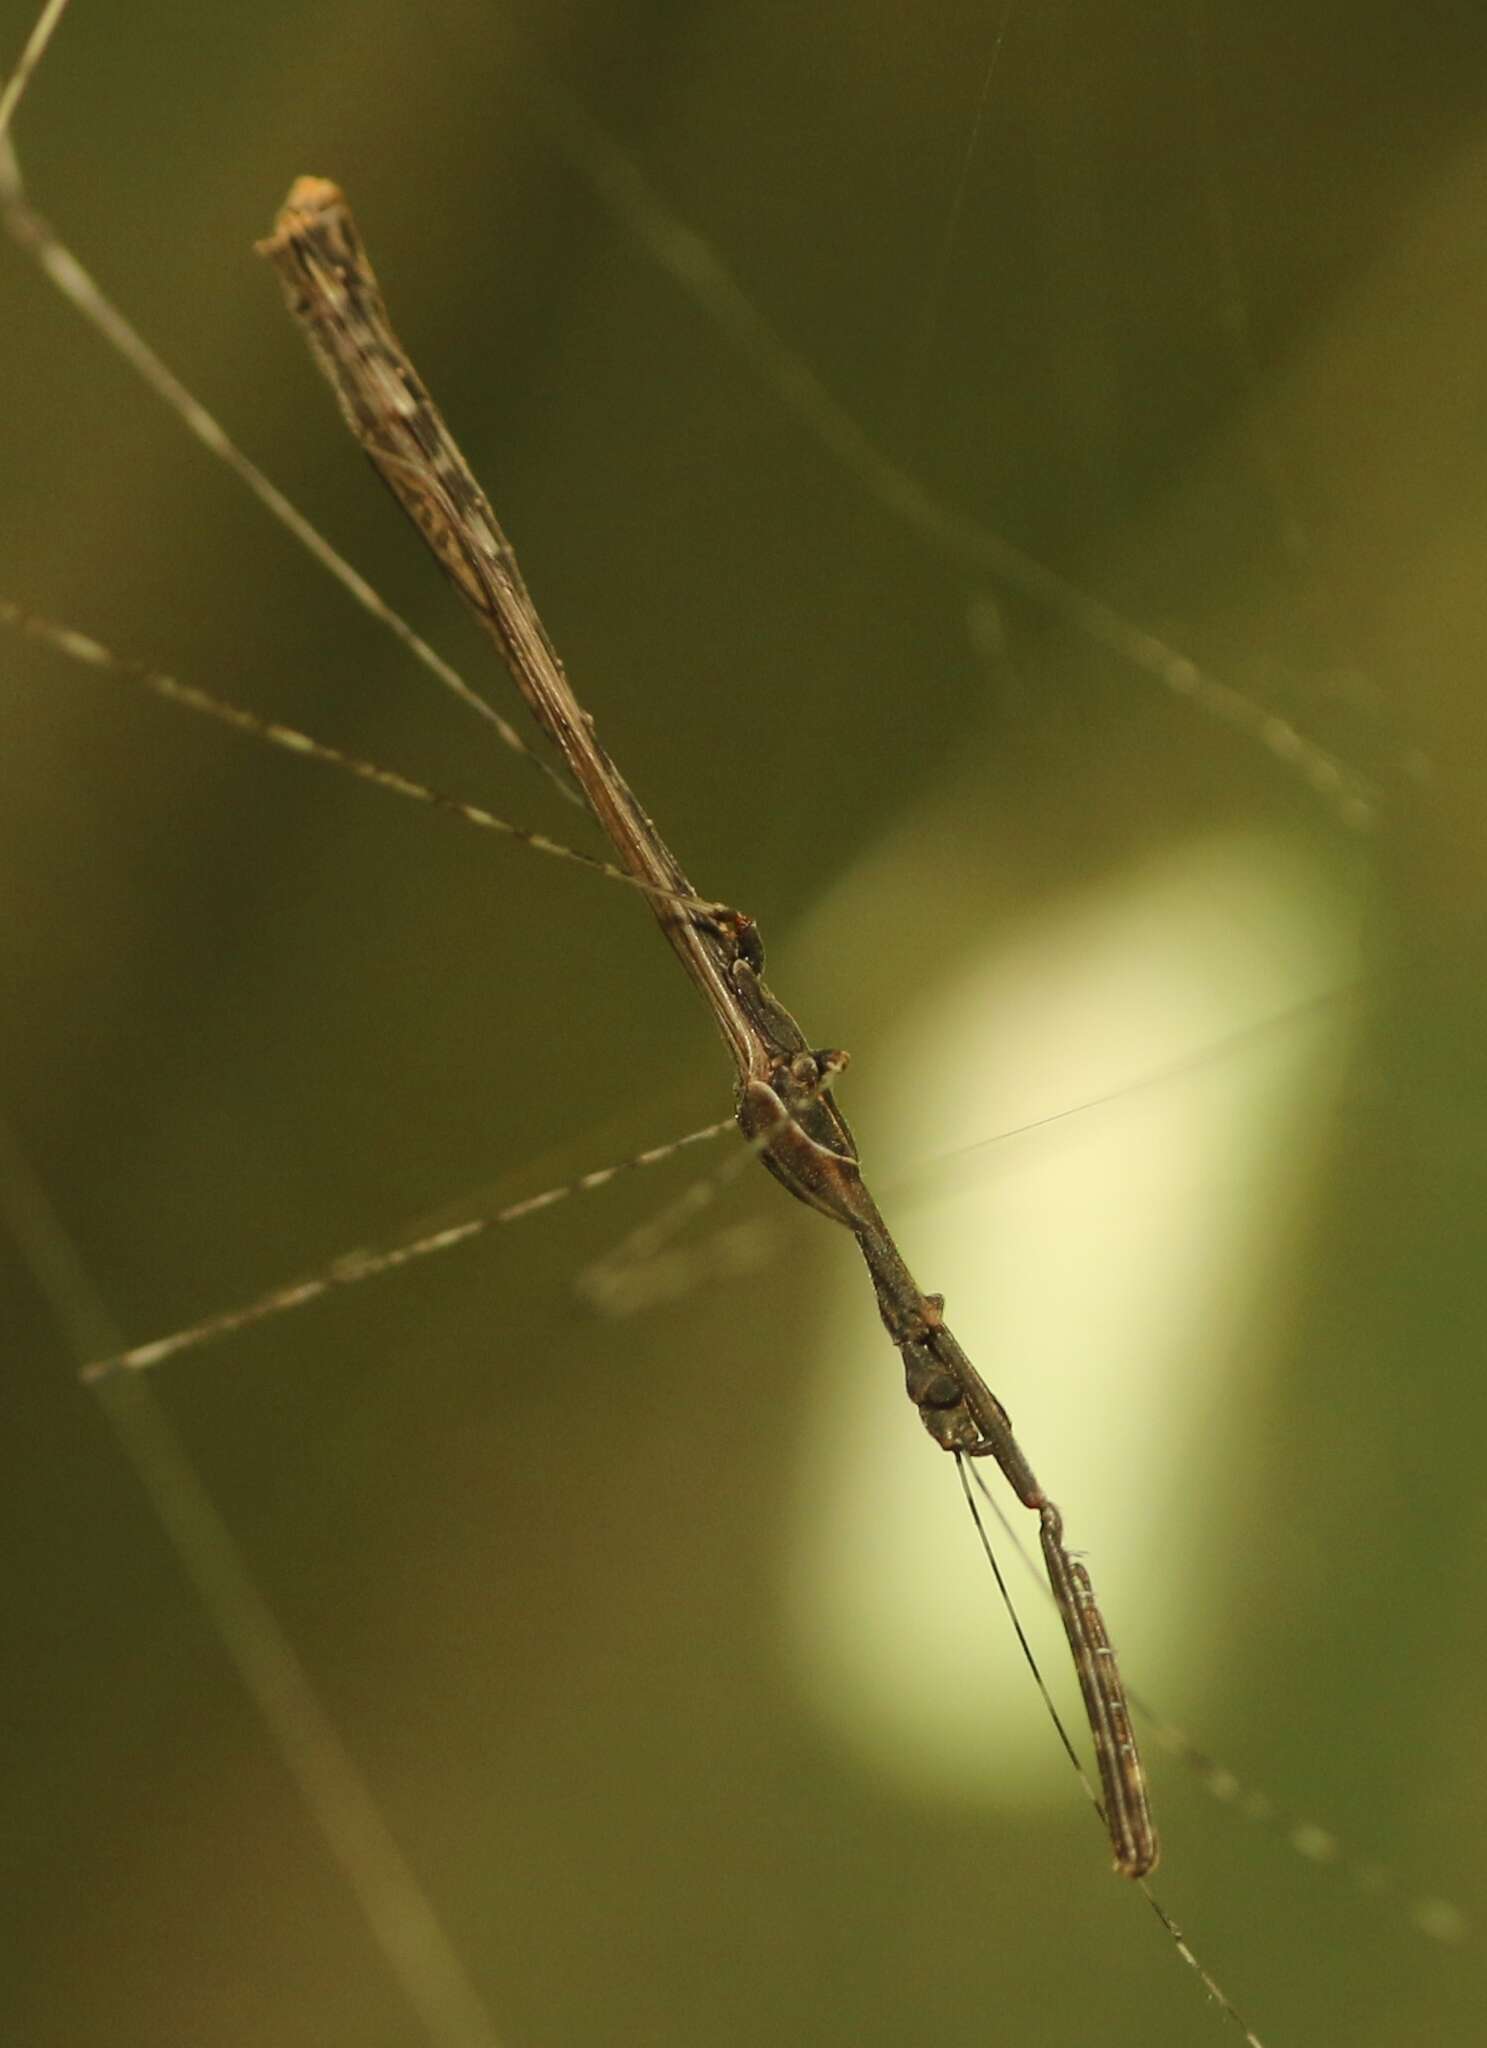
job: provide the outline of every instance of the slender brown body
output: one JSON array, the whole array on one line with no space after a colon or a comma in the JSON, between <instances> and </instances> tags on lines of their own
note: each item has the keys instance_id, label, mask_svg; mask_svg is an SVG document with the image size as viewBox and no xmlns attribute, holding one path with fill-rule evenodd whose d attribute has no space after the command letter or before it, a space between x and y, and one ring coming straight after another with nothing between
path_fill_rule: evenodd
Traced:
<instances>
[{"instance_id":1,"label":"slender brown body","mask_svg":"<svg viewBox=\"0 0 1487 2048\"><path fill-rule=\"evenodd\" d=\"M376 280L340 190L323 179L298 180L263 251L278 268L290 308L300 322L356 438L463 598L490 632L535 720L553 742L625 869L643 886L665 936L710 1008L736 1065L738 1127L761 1148L766 1168L793 1196L852 1231L868 1267L882 1321L903 1360L907 1390L934 1441L958 1456L993 1458L1022 1504L1038 1513L1044 1564L1072 1652L1095 1747L1105 1817L1118 1871L1139 1879L1156 1866L1158 1847L1118 1669L1087 1572L1065 1549L1061 1514L1039 1484L1002 1408L943 1321L943 1298L920 1290L861 1177L855 1141L829 1090L846 1056L812 1049L797 1022L765 984L763 943L751 918L701 899L595 735L593 720L580 706L528 592L509 542L390 325Z\"/></svg>"}]
</instances>

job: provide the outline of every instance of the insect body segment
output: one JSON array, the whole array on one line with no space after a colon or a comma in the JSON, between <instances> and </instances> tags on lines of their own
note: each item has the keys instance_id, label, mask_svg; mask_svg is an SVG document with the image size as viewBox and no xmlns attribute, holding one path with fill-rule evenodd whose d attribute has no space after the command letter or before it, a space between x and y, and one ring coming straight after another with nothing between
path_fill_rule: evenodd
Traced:
<instances>
[{"instance_id":1,"label":"insect body segment","mask_svg":"<svg viewBox=\"0 0 1487 2048\"><path fill-rule=\"evenodd\" d=\"M536 723L557 749L624 870L643 887L664 936L707 1004L736 1064L739 1128L761 1147L767 1169L794 1197L852 1230L869 1271L881 1318L904 1363L908 1390L935 1442L958 1455L993 1458L1023 1505L1040 1514L1042 1548L1089 1716L1117 1869L1137 1878L1153 1867L1158 1849L1145 1810L1144 1785L1109 1639L1087 1578L1064 1549L1061 1517L1039 1485L1002 1409L944 1323L942 1300L919 1289L862 1178L855 1141L829 1091L847 1056L813 1051L796 1020L763 981L764 950L754 920L697 897L678 861L596 736L593 719L580 705L493 510L399 341L342 193L326 179L300 179L262 249L279 271L287 302L333 388L350 429L456 589L494 640Z\"/></svg>"}]
</instances>

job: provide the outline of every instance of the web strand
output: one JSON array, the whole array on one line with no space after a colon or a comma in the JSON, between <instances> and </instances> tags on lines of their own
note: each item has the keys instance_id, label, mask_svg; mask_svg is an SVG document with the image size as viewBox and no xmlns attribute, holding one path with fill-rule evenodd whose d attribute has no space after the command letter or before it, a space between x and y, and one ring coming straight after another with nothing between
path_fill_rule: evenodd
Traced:
<instances>
[{"instance_id":1,"label":"web strand","mask_svg":"<svg viewBox=\"0 0 1487 2048\"><path fill-rule=\"evenodd\" d=\"M183 424L203 448L231 472L302 548L371 616L396 638L431 675L490 726L502 744L543 774L567 801L578 801L565 778L530 748L518 731L448 664L372 587L230 438L217 420L183 384L104 293L47 222L28 202L15 153L7 138L0 134L0 217L10 235L62 295Z\"/></svg>"},{"instance_id":2,"label":"web strand","mask_svg":"<svg viewBox=\"0 0 1487 2048\"><path fill-rule=\"evenodd\" d=\"M673 209L580 102L551 81L533 107L548 137L635 241L701 309L795 420L885 512L960 567L1011 588L1195 709L1254 744L1305 783L1343 825L1361 831L1373 828L1384 798L1381 787L1278 716L977 520L942 503L888 455L842 405L808 363L780 336L743 289L717 250Z\"/></svg>"},{"instance_id":3,"label":"web strand","mask_svg":"<svg viewBox=\"0 0 1487 2048\"><path fill-rule=\"evenodd\" d=\"M1349 1852L1331 1829L1283 1810L1267 1793L1248 1786L1226 1765L1213 1758L1166 1718L1138 1689L1126 1687L1127 1698L1161 1748L1184 1764L1214 1799L1253 1825L1269 1826L1299 1857L1316 1867L1332 1866L1351 1875L1360 1893L1393 1901L1416 1932L1447 1947L1467 1940L1472 1932L1467 1915L1454 1902L1432 1895L1406 1896L1396 1876L1381 1864ZM991 1510L1030 1578L1045 1596L1048 1590L1017 1530L978 1471L972 1470L969 1479ZM1152 1899L1153 1908L1174 1933L1161 1907ZM981 1517L973 1501L972 1514L981 1530Z\"/></svg>"},{"instance_id":4,"label":"web strand","mask_svg":"<svg viewBox=\"0 0 1487 2048\"><path fill-rule=\"evenodd\" d=\"M272 1608L165 1412L143 1383L99 1385L100 1411L141 1485L157 1522L353 1897L384 1964L434 2048L499 2048L499 2037L483 2000L319 1696L306 1667ZM75 1356L110 1345L118 1338L70 1237L7 1125L0 1122L0 1212Z\"/></svg>"},{"instance_id":5,"label":"web strand","mask_svg":"<svg viewBox=\"0 0 1487 2048\"><path fill-rule=\"evenodd\" d=\"M978 1473L972 1473L965 1458L956 1457L957 1475L979 1542L994 1579L1000 1599L1012 1625L1019 1648L1059 1742L1098 1820L1108 1828L1106 1807L1087 1774L1041 1670L1008 1587L972 1489L972 1482L988 1501L1025 1563L1031 1567L1031 1560ZM1152 1890L1149 1878L1142 1874L1135 1883L1186 1965L1195 1973L1209 1997L1250 2048L1264 2048L1263 2042L1204 1965ZM1049 1589L1039 1581L1044 1593Z\"/></svg>"},{"instance_id":6,"label":"web strand","mask_svg":"<svg viewBox=\"0 0 1487 2048\"><path fill-rule=\"evenodd\" d=\"M333 767L361 782L432 808L469 826L509 839L533 852L577 866L691 914L727 922L738 915L725 905L662 887L530 829L516 825L477 805L259 714L147 665L120 657L88 634L23 610L10 600L0 598L0 624L46 645L73 662L112 677L287 754Z\"/></svg>"},{"instance_id":7,"label":"web strand","mask_svg":"<svg viewBox=\"0 0 1487 2048\"><path fill-rule=\"evenodd\" d=\"M606 1187L623 1175L664 1163L689 1146L708 1141L734 1128L731 1117L510 1204L489 1214L468 1218L389 1249L360 1248L343 1254L317 1273L280 1285L238 1307L221 1311L166 1336L95 1359L82 1368L80 1378L92 1385L121 1373L144 1373L179 1355L235 1335L262 1322L295 1311L327 1295L471 1242L486 1232L542 1212L570 1198Z\"/></svg>"}]
</instances>

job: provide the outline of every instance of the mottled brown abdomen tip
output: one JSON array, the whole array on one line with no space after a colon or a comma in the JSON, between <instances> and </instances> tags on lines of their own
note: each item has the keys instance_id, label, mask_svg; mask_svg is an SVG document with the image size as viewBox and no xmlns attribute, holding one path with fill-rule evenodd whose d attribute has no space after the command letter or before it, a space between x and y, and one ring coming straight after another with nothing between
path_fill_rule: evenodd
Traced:
<instances>
[{"instance_id":1,"label":"mottled brown abdomen tip","mask_svg":"<svg viewBox=\"0 0 1487 2048\"><path fill-rule=\"evenodd\" d=\"M271 257L281 252L288 242L314 224L318 218L346 205L345 194L333 180L307 175L295 179L277 216L272 234L255 244L257 253Z\"/></svg>"}]
</instances>

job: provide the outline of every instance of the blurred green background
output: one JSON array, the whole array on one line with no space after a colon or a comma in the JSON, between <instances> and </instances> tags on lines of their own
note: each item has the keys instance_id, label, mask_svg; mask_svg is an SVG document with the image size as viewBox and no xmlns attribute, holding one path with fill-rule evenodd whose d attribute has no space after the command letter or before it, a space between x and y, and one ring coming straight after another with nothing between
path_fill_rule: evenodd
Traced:
<instances>
[{"instance_id":1,"label":"blurred green background","mask_svg":"<svg viewBox=\"0 0 1487 2048\"><path fill-rule=\"evenodd\" d=\"M948 970L1218 833L1273 849L1345 907L1366 980L1317 1096L1305 1166L1281 1162L1279 1231L1183 1405L1223 1475L1157 1500L1129 1485L1130 1522L1200 1580L1202 1625L1143 1686L1241 1774L1397 1871L1400 1893L1480 1902L1487 1809L1482 1595L1483 957L1487 456L1484 31L1469 8L1021 6L999 30L987 7L172 5L74 6L17 130L34 200L231 431L424 632L480 677L485 653L344 435L251 245L298 172L348 186L403 333L478 468L601 733L700 886L758 914L791 1007L867 1071ZM503 2043L1193 2043L1225 2036L1147 1913L1115 1880L1072 1778L1050 1802L998 1801L991 1715L965 1789L881 1767L804 1674L799 1630L817 1487L840 1491L852 1424L822 1396L820 1304L852 1250L753 1174L728 1199L776 1243L772 1265L617 1324L588 1318L570 1282L658 1199L644 1179L162 1371L155 1386L493 2013ZM591 883L4 643L0 1098L94 1284L131 1340L158 1335L482 1187L510 1200L724 1113L729 1077L710 1028L635 904ZM16 1249L5 1248L6 2041L407 2046L428 2039L390 1979ZM564 836L583 830L300 556L6 246L0 464L6 590L134 655ZM551 79L584 103L872 435L934 493L1105 597L1377 777L1388 822L1359 840L1280 767L1029 603L940 558L867 499L600 201L553 131ZM1432 1946L1349 1876L1317 1872L1157 1759L1164 1900L1267 2043L1477 2043L1487 1980L1479 1948ZM859 1377L941 1506L899 1557L926 1589L972 1539L863 1303ZM994 1134L970 1109L924 1137L858 1135L885 1181ZM1057 1435L1030 1444L1096 1568L1123 1540L1060 1485ZM893 1218L926 1285L950 1284L912 1178ZM1039 1358L982 1360L1021 1421ZM958 1622L968 1646L1008 1633L986 1587ZM969 1665L946 1726L972 1746L980 1667ZM0 14L7 62L31 10ZM1001 1685L1039 1713L1008 1652ZM887 1624L867 1659L908 1655Z\"/></svg>"}]
</instances>

